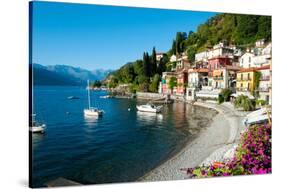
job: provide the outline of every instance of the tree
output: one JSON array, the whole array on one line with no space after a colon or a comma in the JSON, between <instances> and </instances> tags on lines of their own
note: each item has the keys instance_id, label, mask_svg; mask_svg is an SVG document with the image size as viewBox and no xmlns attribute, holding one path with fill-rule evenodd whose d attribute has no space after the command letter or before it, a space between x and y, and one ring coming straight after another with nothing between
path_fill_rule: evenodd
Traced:
<instances>
[{"instance_id":1,"label":"tree","mask_svg":"<svg viewBox=\"0 0 281 189\"><path fill-rule=\"evenodd\" d=\"M252 94L256 97L258 97L259 93L258 95L258 91L261 75L262 77L261 72L257 71L258 72L254 72L254 88L252 92Z\"/></svg>"},{"instance_id":2,"label":"tree","mask_svg":"<svg viewBox=\"0 0 281 189\"><path fill-rule=\"evenodd\" d=\"M153 78L152 82L149 87L149 90L152 92L157 92L158 91L158 87L159 83L161 80L161 78L159 74L155 74Z\"/></svg>"},{"instance_id":3,"label":"tree","mask_svg":"<svg viewBox=\"0 0 281 189\"><path fill-rule=\"evenodd\" d=\"M165 72L167 68L166 69L166 65L169 61L169 59L167 55L165 53L161 59L160 59L157 69L157 73L160 75L162 75L162 72Z\"/></svg>"},{"instance_id":4,"label":"tree","mask_svg":"<svg viewBox=\"0 0 281 189\"><path fill-rule=\"evenodd\" d=\"M152 76L156 73L157 67L156 52L156 50L154 46L153 48L151 58L151 76Z\"/></svg>"},{"instance_id":5,"label":"tree","mask_svg":"<svg viewBox=\"0 0 281 189\"><path fill-rule=\"evenodd\" d=\"M172 45L172 50L171 48L172 54L176 54L177 52L176 42L177 41L173 40Z\"/></svg>"},{"instance_id":6,"label":"tree","mask_svg":"<svg viewBox=\"0 0 281 189\"><path fill-rule=\"evenodd\" d=\"M97 87L98 88L102 86L102 85L101 81L97 80L94 81L94 82L90 84L92 87Z\"/></svg>"},{"instance_id":7,"label":"tree","mask_svg":"<svg viewBox=\"0 0 281 189\"><path fill-rule=\"evenodd\" d=\"M144 52L143 57L143 64L144 74L146 77L150 77L150 63L149 56L147 52Z\"/></svg>"},{"instance_id":8,"label":"tree","mask_svg":"<svg viewBox=\"0 0 281 189\"><path fill-rule=\"evenodd\" d=\"M171 77L169 81L168 86L171 91L172 94L173 92L174 87L178 86L177 85L177 81L176 77Z\"/></svg>"}]
</instances>

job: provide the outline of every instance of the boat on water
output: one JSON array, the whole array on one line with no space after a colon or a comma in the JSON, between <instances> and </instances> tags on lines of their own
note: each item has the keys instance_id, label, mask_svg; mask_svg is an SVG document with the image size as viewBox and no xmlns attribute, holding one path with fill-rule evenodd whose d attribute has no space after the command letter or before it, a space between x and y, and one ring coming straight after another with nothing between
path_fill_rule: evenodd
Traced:
<instances>
[{"instance_id":1,"label":"boat on water","mask_svg":"<svg viewBox=\"0 0 281 189\"><path fill-rule=\"evenodd\" d=\"M104 95L106 96L100 96L100 98L107 99L108 98L112 98L112 96L108 95Z\"/></svg>"},{"instance_id":2,"label":"boat on water","mask_svg":"<svg viewBox=\"0 0 281 189\"><path fill-rule=\"evenodd\" d=\"M162 108L162 106L156 106L152 104L149 104L148 102L148 104L136 106L137 110L142 112L146 112L157 113L161 112Z\"/></svg>"},{"instance_id":3,"label":"boat on water","mask_svg":"<svg viewBox=\"0 0 281 189\"><path fill-rule=\"evenodd\" d=\"M89 79L87 82L88 98L88 108L84 109L84 115L87 116L101 116L103 115L104 111L94 107L91 107L91 101L90 92Z\"/></svg>"},{"instance_id":4,"label":"boat on water","mask_svg":"<svg viewBox=\"0 0 281 189\"><path fill-rule=\"evenodd\" d=\"M75 96L69 96L68 98L69 100L76 99L81 99L79 97Z\"/></svg>"},{"instance_id":5,"label":"boat on water","mask_svg":"<svg viewBox=\"0 0 281 189\"><path fill-rule=\"evenodd\" d=\"M32 122L30 128L29 126L29 130L33 133L43 133L45 132L46 124L43 124L36 121L35 118L36 115L34 113L32 116Z\"/></svg>"}]
</instances>

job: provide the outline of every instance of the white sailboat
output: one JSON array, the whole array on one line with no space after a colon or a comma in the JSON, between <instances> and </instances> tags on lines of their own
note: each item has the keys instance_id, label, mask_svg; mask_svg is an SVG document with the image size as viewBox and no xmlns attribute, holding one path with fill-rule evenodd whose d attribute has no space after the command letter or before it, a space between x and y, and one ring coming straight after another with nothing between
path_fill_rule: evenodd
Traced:
<instances>
[{"instance_id":1,"label":"white sailboat","mask_svg":"<svg viewBox=\"0 0 281 189\"><path fill-rule=\"evenodd\" d=\"M45 131L45 129L46 125L44 124L42 124L36 121L35 118L36 114L32 114L32 121L31 125L29 129L32 133L44 133Z\"/></svg>"},{"instance_id":2,"label":"white sailboat","mask_svg":"<svg viewBox=\"0 0 281 189\"><path fill-rule=\"evenodd\" d=\"M84 115L87 116L102 116L104 111L103 110L99 110L98 108L91 107L91 103L90 92L89 79L87 82L88 98L88 108L86 109L84 109Z\"/></svg>"}]
</instances>

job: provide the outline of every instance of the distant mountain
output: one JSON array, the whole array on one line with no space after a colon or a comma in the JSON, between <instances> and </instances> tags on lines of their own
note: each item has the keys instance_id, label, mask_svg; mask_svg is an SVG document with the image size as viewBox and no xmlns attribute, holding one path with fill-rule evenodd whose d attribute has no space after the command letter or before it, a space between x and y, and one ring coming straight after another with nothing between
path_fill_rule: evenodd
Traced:
<instances>
[{"instance_id":1,"label":"distant mountain","mask_svg":"<svg viewBox=\"0 0 281 189\"><path fill-rule=\"evenodd\" d=\"M88 79L92 81L97 80L103 80L111 71L112 70L107 70L99 69L92 71L80 68L64 65L45 66L38 64L33 64L33 70L34 76L33 74L34 85L85 85Z\"/></svg>"}]
</instances>

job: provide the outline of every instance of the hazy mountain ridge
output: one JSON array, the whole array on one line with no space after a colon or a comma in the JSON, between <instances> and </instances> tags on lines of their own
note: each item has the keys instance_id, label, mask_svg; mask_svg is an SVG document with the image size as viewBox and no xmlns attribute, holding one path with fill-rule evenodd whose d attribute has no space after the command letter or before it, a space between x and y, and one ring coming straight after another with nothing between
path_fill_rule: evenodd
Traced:
<instances>
[{"instance_id":1,"label":"hazy mountain ridge","mask_svg":"<svg viewBox=\"0 0 281 189\"><path fill-rule=\"evenodd\" d=\"M85 85L88 79L92 81L97 80L103 80L112 70L97 69L97 70L90 71L82 68L69 66L67 65L55 65L45 66L38 64L33 64L33 75L34 85Z\"/></svg>"}]
</instances>

